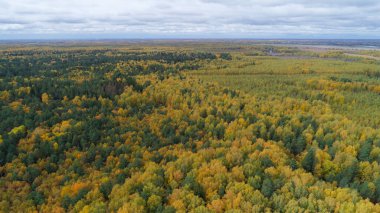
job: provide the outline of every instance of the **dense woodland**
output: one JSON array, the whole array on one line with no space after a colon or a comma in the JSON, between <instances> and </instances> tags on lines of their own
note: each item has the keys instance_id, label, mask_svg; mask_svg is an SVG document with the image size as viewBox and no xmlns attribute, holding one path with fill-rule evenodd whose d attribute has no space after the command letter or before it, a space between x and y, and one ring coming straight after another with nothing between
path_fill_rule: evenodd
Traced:
<instances>
[{"instance_id":1,"label":"dense woodland","mask_svg":"<svg viewBox=\"0 0 380 213\"><path fill-rule=\"evenodd\" d=\"M293 48L282 47L205 44L193 49L176 45L171 47L131 48L97 47L3 48L0 53L0 212L241 212L380 212L380 132L377 128L376 112L372 115L359 109L354 101L359 100L369 94L380 96L378 61L333 51L322 53L306 52ZM375 108L376 100L362 103L370 109ZM362 115L347 113L356 110Z\"/></svg>"}]
</instances>

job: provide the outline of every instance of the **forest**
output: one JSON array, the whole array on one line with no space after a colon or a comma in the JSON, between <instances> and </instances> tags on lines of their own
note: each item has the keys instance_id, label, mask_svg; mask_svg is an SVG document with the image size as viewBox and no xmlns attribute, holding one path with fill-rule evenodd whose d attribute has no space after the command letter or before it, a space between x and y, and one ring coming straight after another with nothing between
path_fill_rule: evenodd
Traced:
<instances>
[{"instance_id":1,"label":"forest","mask_svg":"<svg viewBox=\"0 0 380 213\"><path fill-rule=\"evenodd\" d=\"M228 42L162 41L135 43L122 42L98 43L0 45L0 212L179 212L210 213L231 212L380 212L380 58L380 51L347 49L318 49L244 42Z\"/></svg>"}]
</instances>

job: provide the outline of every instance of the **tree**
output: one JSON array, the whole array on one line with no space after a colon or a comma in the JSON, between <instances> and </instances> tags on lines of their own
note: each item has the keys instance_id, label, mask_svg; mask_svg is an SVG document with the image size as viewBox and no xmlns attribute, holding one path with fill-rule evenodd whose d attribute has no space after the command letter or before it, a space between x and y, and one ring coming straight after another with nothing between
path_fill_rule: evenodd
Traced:
<instances>
[{"instance_id":1,"label":"tree","mask_svg":"<svg viewBox=\"0 0 380 213\"><path fill-rule=\"evenodd\" d=\"M261 193L266 197L271 197L274 191L275 190L274 185L272 180L268 178L265 178L262 185L261 189Z\"/></svg>"},{"instance_id":2,"label":"tree","mask_svg":"<svg viewBox=\"0 0 380 213\"><path fill-rule=\"evenodd\" d=\"M44 198L43 194L37 191L33 191L29 194L29 198L33 201L34 205L40 205L44 203Z\"/></svg>"},{"instance_id":3,"label":"tree","mask_svg":"<svg viewBox=\"0 0 380 213\"><path fill-rule=\"evenodd\" d=\"M308 152L302 161L302 166L306 171L310 172L314 172L314 170L316 163L315 150L314 148L310 148L308 151Z\"/></svg>"},{"instance_id":4,"label":"tree","mask_svg":"<svg viewBox=\"0 0 380 213\"><path fill-rule=\"evenodd\" d=\"M220 59L221 58L225 60L232 60L232 57L230 53L221 53L220 55Z\"/></svg>"},{"instance_id":5,"label":"tree","mask_svg":"<svg viewBox=\"0 0 380 213\"><path fill-rule=\"evenodd\" d=\"M49 102L49 95L47 93L43 93L41 97L41 101L45 104L48 104Z\"/></svg>"},{"instance_id":6,"label":"tree","mask_svg":"<svg viewBox=\"0 0 380 213\"><path fill-rule=\"evenodd\" d=\"M373 183L372 183L365 182L360 185L359 190L360 195L366 198L372 198L374 194L374 190L372 189L375 188L370 186L372 185L373 187Z\"/></svg>"},{"instance_id":7,"label":"tree","mask_svg":"<svg viewBox=\"0 0 380 213\"><path fill-rule=\"evenodd\" d=\"M361 147L358 154L358 160L363 161L369 161L370 154L372 150L372 142L371 140L367 140Z\"/></svg>"},{"instance_id":8,"label":"tree","mask_svg":"<svg viewBox=\"0 0 380 213\"><path fill-rule=\"evenodd\" d=\"M304 136L302 135L300 135L292 146L292 150L293 154L297 154L296 155L300 153L305 150L306 144L306 140Z\"/></svg>"},{"instance_id":9,"label":"tree","mask_svg":"<svg viewBox=\"0 0 380 213\"><path fill-rule=\"evenodd\" d=\"M184 185L182 186L186 186L194 192L194 194L200 197L205 198L205 192L201 184L196 181L195 177L191 174L189 176L188 174L182 184Z\"/></svg>"},{"instance_id":10,"label":"tree","mask_svg":"<svg viewBox=\"0 0 380 213\"><path fill-rule=\"evenodd\" d=\"M147 202L147 206L150 212L162 212L163 210L162 201L162 197L156 195L152 195L148 198Z\"/></svg>"},{"instance_id":11,"label":"tree","mask_svg":"<svg viewBox=\"0 0 380 213\"><path fill-rule=\"evenodd\" d=\"M373 197L373 199L371 199L375 202L380 202L380 178L379 178L374 182L375 186L375 191Z\"/></svg>"},{"instance_id":12,"label":"tree","mask_svg":"<svg viewBox=\"0 0 380 213\"><path fill-rule=\"evenodd\" d=\"M358 163L357 162L355 158L355 161L351 162L350 163L350 164L343 168L340 173L336 177L340 187L347 187L352 181L356 175L359 169Z\"/></svg>"},{"instance_id":13,"label":"tree","mask_svg":"<svg viewBox=\"0 0 380 213\"><path fill-rule=\"evenodd\" d=\"M110 181L106 181L106 182L101 184L99 188L99 190L103 195L105 199L108 199L108 197L111 192L113 187L113 183Z\"/></svg>"}]
</instances>

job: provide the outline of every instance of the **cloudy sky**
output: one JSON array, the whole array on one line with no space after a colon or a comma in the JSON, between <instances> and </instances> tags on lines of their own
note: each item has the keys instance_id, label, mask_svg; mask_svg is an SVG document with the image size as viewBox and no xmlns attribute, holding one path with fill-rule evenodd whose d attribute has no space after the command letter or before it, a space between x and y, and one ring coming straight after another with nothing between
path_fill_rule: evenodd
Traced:
<instances>
[{"instance_id":1,"label":"cloudy sky","mask_svg":"<svg viewBox=\"0 0 380 213\"><path fill-rule=\"evenodd\" d=\"M0 39L55 38L380 38L380 0L374 0L235 0L96 0L0 0Z\"/></svg>"}]
</instances>

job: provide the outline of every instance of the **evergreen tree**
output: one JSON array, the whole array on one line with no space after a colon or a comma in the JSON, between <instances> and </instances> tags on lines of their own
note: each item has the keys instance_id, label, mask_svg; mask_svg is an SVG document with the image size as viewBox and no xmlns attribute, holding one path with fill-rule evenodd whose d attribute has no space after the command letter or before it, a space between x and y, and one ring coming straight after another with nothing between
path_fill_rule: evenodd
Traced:
<instances>
[{"instance_id":1,"label":"evergreen tree","mask_svg":"<svg viewBox=\"0 0 380 213\"><path fill-rule=\"evenodd\" d=\"M302 162L302 166L306 171L310 172L314 172L315 165L316 163L315 150L314 148L310 148L308 151L308 152L304 158Z\"/></svg>"},{"instance_id":2,"label":"evergreen tree","mask_svg":"<svg viewBox=\"0 0 380 213\"><path fill-rule=\"evenodd\" d=\"M264 179L261 189L261 193L266 197L271 197L275 189L274 185L272 180L268 178Z\"/></svg>"},{"instance_id":3,"label":"evergreen tree","mask_svg":"<svg viewBox=\"0 0 380 213\"><path fill-rule=\"evenodd\" d=\"M306 146L306 142L305 138L301 135L300 135L295 142L295 143L292 144L292 153L297 155L298 154L302 152L302 150L303 152Z\"/></svg>"},{"instance_id":4,"label":"evergreen tree","mask_svg":"<svg viewBox=\"0 0 380 213\"><path fill-rule=\"evenodd\" d=\"M99 190L103 195L105 199L108 199L108 197L112 190L113 186L112 182L111 181L107 181L107 182L101 184L99 188Z\"/></svg>"},{"instance_id":5,"label":"evergreen tree","mask_svg":"<svg viewBox=\"0 0 380 213\"><path fill-rule=\"evenodd\" d=\"M372 142L371 140L367 140L361 147L358 154L358 160L361 161L369 161L369 159L370 153L372 149Z\"/></svg>"}]
</instances>

